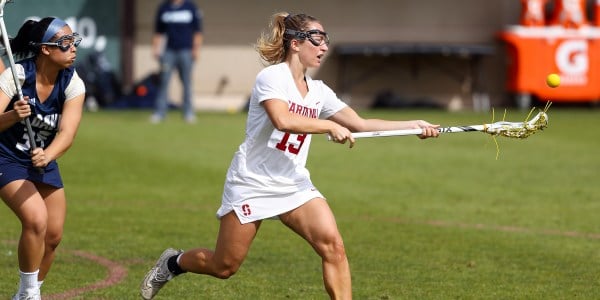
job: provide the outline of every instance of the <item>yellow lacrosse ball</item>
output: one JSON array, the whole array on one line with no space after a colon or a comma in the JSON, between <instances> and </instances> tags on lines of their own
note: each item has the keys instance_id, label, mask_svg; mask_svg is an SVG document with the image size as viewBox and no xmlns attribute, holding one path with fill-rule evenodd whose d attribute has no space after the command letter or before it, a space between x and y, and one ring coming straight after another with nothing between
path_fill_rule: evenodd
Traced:
<instances>
[{"instance_id":1,"label":"yellow lacrosse ball","mask_svg":"<svg viewBox=\"0 0 600 300\"><path fill-rule=\"evenodd\" d=\"M547 75L546 81L547 85L552 88L555 88L559 86L561 80L559 75L554 73Z\"/></svg>"}]
</instances>

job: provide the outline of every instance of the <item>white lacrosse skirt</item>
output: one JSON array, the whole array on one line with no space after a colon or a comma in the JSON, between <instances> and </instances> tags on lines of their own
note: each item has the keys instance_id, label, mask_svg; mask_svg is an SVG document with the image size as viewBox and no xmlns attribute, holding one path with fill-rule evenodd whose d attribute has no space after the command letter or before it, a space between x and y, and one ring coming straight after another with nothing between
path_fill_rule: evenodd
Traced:
<instances>
[{"instance_id":1,"label":"white lacrosse skirt","mask_svg":"<svg viewBox=\"0 0 600 300\"><path fill-rule=\"evenodd\" d=\"M299 207L305 203L315 198L324 198L322 194L317 190L313 188L289 194L281 194L263 195L259 197L246 198L240 197L232 197L228 199L239 199L242 201L223 201L221 206L217 212L217 217L220 218L233 210L242 224L244 224L260 220L269 219L275 219L282 214L290 211Z\"/></svg>"},{"instance_id":2,"label":"white lacrosse skirt","mask_svg":"<svg viewBox=\"0 0 600 300\"><path fill-rule=\"evenodd\" d=\"M308 170L299 168L303 171L289 171L296 175L295 177L258 174L247 169L245 144L241 144L239 151L235 154L226 176L223 192L221 205L216 214L219 219L233 210L242 224L260 220L273 218L299 207L313 198L325 198L311 182ZM273 150L273 152L260 156L269 162L278 161L277 156L281 151ZM275 172L279 174L280 170Z\"/></svg>"}]
</instances>

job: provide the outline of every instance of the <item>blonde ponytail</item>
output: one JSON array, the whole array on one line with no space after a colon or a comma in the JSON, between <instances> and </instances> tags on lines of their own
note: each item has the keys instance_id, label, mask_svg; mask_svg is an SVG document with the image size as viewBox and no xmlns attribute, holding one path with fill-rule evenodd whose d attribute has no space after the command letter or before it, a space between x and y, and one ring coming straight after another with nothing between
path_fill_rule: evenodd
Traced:
<instances>
[{"instance_id":1,"label":"blonde ponytail","mask_svg":"<svg viewBox=\"0 0 600 300\"><path fill-rule=\"evenodd\" d=\"M269 30L267 33L263 32L257 41L255 48L263 60L269 64L273 65L285 61L288 51L290 42L294 37L285 34L286 29L290 29L298 31L305 31L309 22L318 22L317 18L303 14L292 15L286 12L279 12L272 15L269 25Z\"/></svg>"}]
</instances>

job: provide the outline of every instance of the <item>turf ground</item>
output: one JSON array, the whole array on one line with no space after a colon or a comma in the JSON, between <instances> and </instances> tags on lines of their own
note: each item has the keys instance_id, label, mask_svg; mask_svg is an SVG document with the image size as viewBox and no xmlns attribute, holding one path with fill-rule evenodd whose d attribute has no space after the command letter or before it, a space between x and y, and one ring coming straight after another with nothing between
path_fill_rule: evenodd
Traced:
<instances>
[{"instance_id":1,"label":"turf ground","mask_svg":"<svg viewBox=\"0 0 600 300\"><path fill-rule=\"evenodd\" d=\"M314 136L308 164L314 183L328 197L345 240L353 274L354 299L600 299L600 233L599 138L600 112L596 110L550 108L550 127L526 140L498 139L501 153L496 161L496 146L490 137L481 133L448 134L437 139L420 140L413 137L362 139L353 148L328 142L321 136ZM213 247L218 227L214 214L220 203L223 180L232 155L244 136L245 114L202 113L196 125L185 124L175 112L161 125L148 124L148 111L103 111L85 114L78 137L72 149L59 161L67 189L68 213L64 237L54 266L44 285L43 293L51 299L137 299L139 281L164 248ZM189 274L170 282L157 299L327 299L322 285L319 259L305 242L275 220L264 223L246 261L237 275L226 281ZM0 299L7 299L15 290L18 282L15 242L21 229L16 219L5 206L0 206ZM363 111L362 116L401 119L421 118L446 125L476 124L492 120L489 113L455 113L410 110L406 111ZM527 112L509 111L507 120L524 121Z\"/></svg>"}]
</instances>

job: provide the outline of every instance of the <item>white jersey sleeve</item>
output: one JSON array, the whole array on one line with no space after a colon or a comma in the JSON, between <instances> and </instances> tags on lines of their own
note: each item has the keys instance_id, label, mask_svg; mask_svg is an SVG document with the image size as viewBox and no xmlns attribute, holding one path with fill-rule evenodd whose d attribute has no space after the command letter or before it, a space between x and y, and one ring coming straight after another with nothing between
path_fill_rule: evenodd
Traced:
<instances>
[{"instance_id":1,"label":"white jersey sleeve","mask_svg":"<svg viewBox=\"0 0 600 300\"><path fill-rule=\"evenodd\" d=\"M65 90L65 101L67 101L76 97L86 92L85 87L85 85L83 81L79 76L77 72L75 71L68 85Z\"/></svg>"},{"instance_id":2,"label":"white jersey sleeve","mask_svg":"<svg viewBox=\"0 0 600 300\"><path fill-rule=\"evenodd\" d=\"M324 102L321 112L319 116L322 119L326 119L332 116L339 111L347 106L347 104L340 100L337 96L334 91L330 89L330 88L320 81L318 81L320 86L322 98Z\"/></svg>"},{"instance_id":3,"label":"white jersey sleeve","mask_svg":"<svg viewBox=\"0 0 600 300\"><path fill-rule=\"evenodd\" d=\"M6 68L0 75L0 88L8 97L12 99L17 92L12 73L11 68ZM14 64L17 71L17 77L21 86L25 79L25 72L23 66L20 64Z\"/></svg>"},{"instance_id":4,"label":"white jersey sleeve","mask_svg":"<svg viewBox=\"0 0 600 300\"><path fill-rule=\"evenodd\" d=\"M257 75L253 96L257 101L259 103L266 100L273 99L279 99L285 101L287 101L288 96L286 92L285 85L281 84L282 79L281 76L286 75L279 70L273 68L262 72Z\"/></svg>"}]
</instances>

